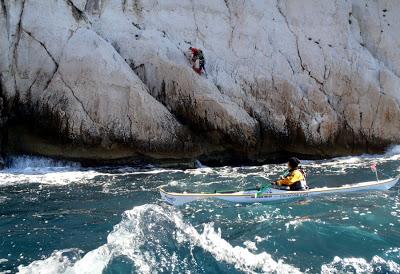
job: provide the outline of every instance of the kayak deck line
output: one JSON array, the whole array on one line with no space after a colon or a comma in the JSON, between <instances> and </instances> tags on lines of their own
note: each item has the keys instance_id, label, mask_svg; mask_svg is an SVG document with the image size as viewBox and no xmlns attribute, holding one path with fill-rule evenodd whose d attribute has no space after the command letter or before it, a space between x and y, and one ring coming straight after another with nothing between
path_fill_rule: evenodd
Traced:
<instances>
[{"instance_id":1,"label":"kayak deck line","mask_svg":"<svg viewBox=\"0 0 400 274\"><path fill-rule=\"evenodd\" d=\"M400 178L398 177L383 180L364 182L336 187L327 187L315 188L307 190L298 191L282 190L271 188L262 193L257 194L258 190L244 190L231 193L206 193L202 192L198 193L189 193L167 192L161 186L159 190L163 200L170 204L179 205L196 200L211 198L215 198L235 202L242 202L246 203L257 202L265 202L301 197L315 196L323 194L328 194L346 192L369 191L373 190L378 191L387 190L394 186Z\"/></svg>"}]
</instances>

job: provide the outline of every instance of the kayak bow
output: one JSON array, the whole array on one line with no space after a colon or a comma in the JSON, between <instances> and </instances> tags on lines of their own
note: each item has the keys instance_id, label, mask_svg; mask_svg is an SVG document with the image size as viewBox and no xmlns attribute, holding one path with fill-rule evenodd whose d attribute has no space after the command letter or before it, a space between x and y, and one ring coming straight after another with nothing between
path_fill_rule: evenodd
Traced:
<instances>
[{"instance_id":1,"label":"kayak bow","mask_svg":"<svg viewBox=\"0 0 400 274\"><path fill-rule=\"evenodd\" d=\"M168 192L161 188L160 189L160 193L163 200L169 204L178 206L197 200L214 198L237 203L259 203L268 202L313 196L337 193L369 191L381 191L388 190L396 184L399 178L393 178L384 180L364 182L355 184L345 185L338 187L330 187L314 188L309 190L299 191L290 191L271 188L264 192L257 195L258 190L248 190L229 193L185 193Z\"/></svg>"}]
</instances>

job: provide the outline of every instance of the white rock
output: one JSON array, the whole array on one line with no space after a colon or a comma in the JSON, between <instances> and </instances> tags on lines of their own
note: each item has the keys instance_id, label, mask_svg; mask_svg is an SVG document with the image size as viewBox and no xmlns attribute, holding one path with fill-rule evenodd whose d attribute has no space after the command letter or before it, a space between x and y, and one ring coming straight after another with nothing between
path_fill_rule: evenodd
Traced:
<instances>
[{"instance_id":1,"label":"white rock","mask_svg":"<svg viewBox=\"0 0 400 274\"><path fill-rule=\"evenodd\" d=\"M195 155L227 151L234 151L246 157L261 157L267 153L281 150L317 154L330 154L356 152L400 142L400 52L398 48L400 41L400 5L388 0L367 2L359 0L345 1L294 0L242 1L138 1L62 0L46 2L36 0L20 1L7 2L0 10L5 16L0 17L0 67L3 96L9 102L18 97L20 104L61 118L60 131L67 130L71 139L87 144L100 143L104 146L112 144L127 144L154 156L165 150ZM207 77L194 74L184 54L190 45L203 48L206 59ZM200 144L202 148L192 147L194 143Z\"/></svg>"},{"instance_id":2,"label":"white rock","mask_svg":"<svg viewBox=\"0 0 400 274\"><path fill-rule=\"evenodd\" d=\"M169 112L158 102L148 94L147 89L136 75L132 73L129 67L111 46L91 30L81 28L74 33L65 49L56 74L42 98L43 104L47 103L54 112L65 112L67 123L68 131L73 139L83 139L88 142L99 139L103 142L109 142L114 138L123 142L136 144L140 149L147 149L162 150L179 142L178 138L183 134L183 128Z\"/></svg>"}]
</instances>

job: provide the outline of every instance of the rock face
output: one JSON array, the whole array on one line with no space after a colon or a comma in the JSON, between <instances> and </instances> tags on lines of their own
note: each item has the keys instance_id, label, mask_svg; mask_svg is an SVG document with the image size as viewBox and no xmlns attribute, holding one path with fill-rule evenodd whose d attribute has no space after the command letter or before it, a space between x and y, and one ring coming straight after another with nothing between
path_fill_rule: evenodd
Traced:
<instances>
[{"instance_id":1,"label":"rock face","mask_svg":"<svg viewBox=\"0 0 400 274\"><path fill-rule=\"evenodd\" d=\"M400 31L400 4L387 0L320 1L316 0L223 1L59 0L44 1L34 0L3 1L0 8L0 37L1 125L7 138L6 150L90 160L125 159L186 159L225 160L232 158L243 160L263 160L275 153L285 152L324 156L379 150L391 144L400 142ZM199 76L191 68L184 54L189 46L201 47L205 52L207 75Z\"/></svg>"}]
</instances>

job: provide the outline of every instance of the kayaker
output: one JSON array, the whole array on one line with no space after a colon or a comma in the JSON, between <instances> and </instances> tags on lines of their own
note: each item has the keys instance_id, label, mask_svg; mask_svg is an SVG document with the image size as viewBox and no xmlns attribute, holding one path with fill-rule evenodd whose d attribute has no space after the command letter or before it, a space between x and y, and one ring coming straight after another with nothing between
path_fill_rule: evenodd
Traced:
<instances>
[{"instance_id":1,"label":"kayaker","mask_svg":"<svg viewBox=\"0 0 400 274\"><path fill-rule=\"evenodd\" d=\"M308 189L307 184L306 186L305 176L304 172L299 168L300 161L297 157L293 157L288 160L288 167L289 169L287 173L278 180L273 183L274 185L283 186L288 186L290 191L304 190Z\"/></svg>"}]
</instances>

